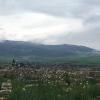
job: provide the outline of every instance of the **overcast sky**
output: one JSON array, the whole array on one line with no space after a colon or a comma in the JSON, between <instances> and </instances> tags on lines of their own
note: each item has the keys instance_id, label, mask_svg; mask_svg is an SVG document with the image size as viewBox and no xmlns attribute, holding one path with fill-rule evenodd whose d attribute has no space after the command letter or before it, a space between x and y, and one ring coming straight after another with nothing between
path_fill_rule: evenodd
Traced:
<instances>
[{"instance_id":1,"label":"overcast sky","mask_svg":"<svg viewBox=\"0 0 100 100\"><path fill-rule=\"evenodd\" d=\"M8 40L27 41L31 41L35 43L52 44L71 44L82 45L94 48L100 50L100 4L100 0L0 0L0 40Z\"/></svg>"}]
</instances>

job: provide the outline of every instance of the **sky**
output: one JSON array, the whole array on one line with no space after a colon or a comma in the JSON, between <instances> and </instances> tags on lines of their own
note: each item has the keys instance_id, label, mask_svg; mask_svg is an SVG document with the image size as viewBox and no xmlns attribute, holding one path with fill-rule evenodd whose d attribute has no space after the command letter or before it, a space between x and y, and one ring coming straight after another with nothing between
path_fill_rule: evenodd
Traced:
<instances>
[{"instance_id":1,"label":"sky","mask_svg":"<svg viewBox=\"0 0 100 100\"><path fill-rule=\"evenodd\" d=\"M55 45L56 44L71 44L87 46L95 49L100 50L100 44L99 46L100 40L100 0L0 0L0 41L6 40L25 41L30 41L34 43L49 44Z\"/></svg>"}]
</instances>

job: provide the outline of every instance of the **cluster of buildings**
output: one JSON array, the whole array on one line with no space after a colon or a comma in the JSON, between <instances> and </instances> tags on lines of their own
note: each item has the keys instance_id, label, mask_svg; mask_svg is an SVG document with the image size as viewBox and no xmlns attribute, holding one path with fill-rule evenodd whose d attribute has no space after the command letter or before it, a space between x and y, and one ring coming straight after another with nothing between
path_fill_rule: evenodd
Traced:
<instances>
[{"instance_id":1,"label":"cluster of buildings","mask_svg":"<svg viewBox=\"0 0 100 100\"><path fill-rule=\"evenodd\" d=\"M9 79L12 77L22 81L25 81L27 83L25 87L22 89L24 90L29 87L34 86L38 86L40 81L41 83L42 81L43 85L50 84L54 85L59 84L60 86L67 85L67 86L69 85L82 84L82 82L85 82L86 85L88 85L89 81L94 82L95 82L96 85L100 87L100 67L83 67L78 65L78 67L74 67L74 65L62 64L52 64L54 65L46 64L40 64L26 65L22 63L16 64L16 62L13 58L12 65L8 66L7 66L4 68L0 69L0 76L3 77L7 77ZM0 96L0 100L4 100L9 96L12 91L12 85L10 80L6 80L8 81L1 84ZM97 100L100 100L100 96L98 94L97 96ZM86 86L82 87L85 88L85 87Z\"/></svg>"}]
</instances>

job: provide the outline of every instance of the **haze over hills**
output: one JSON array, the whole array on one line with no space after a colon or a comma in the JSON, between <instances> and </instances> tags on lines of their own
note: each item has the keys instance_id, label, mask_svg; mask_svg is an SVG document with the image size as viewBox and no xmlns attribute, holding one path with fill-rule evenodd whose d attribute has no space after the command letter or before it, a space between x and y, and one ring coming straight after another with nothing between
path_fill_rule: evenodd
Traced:
<instances>
[{"instance_id":1,"label":"haze over hills","mask_svg":"<svg viewBox=\"0 0 100 100\"><path fill-rule=\"evenodd\" d=\"M71 45L67 44L61 45L48 45L36 44L28 42L16 41L2 41L4 42L0 42L0 59L7 59L15 57L16 59L16 57L19 58L26 59L24 60L29 59L27 60L31 59L31 60L35 58L35 59L38 58L42 59L45 58L54 58L52 59L56 58L54 59L59 58L68 58L66 59L71 58L84 57L95 56L99 54L100 54L99 52L94 49L89 48L84 46Z\"/></svg>"},{"instance_id":2,"label":"haze over hills","mask_svg":"<svg viewBox=\"0 0 100 100\"><path fill-rule=\"evenodd\" d=\"M78 54L90 54L94 53L94 49L89 48L84 46L79 46L66 44L62 45L50 45L34 44L29 42L13 41L3 41L5 42L1 42L0 45L0 55L16 56L33 56L31 55L36 56L51 57L57 57L70 56Z\"/></svg>"}]
</instances>

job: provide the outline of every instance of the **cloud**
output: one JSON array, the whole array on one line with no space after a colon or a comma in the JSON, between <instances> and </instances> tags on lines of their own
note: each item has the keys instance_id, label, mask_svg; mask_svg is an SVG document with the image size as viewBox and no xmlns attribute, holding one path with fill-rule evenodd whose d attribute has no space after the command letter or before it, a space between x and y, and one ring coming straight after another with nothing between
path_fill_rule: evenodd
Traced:
<instances>
[{"instance_id":1,"label":"cloud","mask_svg":"<svg viewBox=\"0 0 100 100\"><path fill-rule=\"evenodd\" d=\"M98 49L100 50L99 41L100 43L100 1L98 0L0 0L0 40L7 40L5 39L11 40L15 40L30 41L38 43L53 44L64 44L68 43L69 44L83 45Z\"/></svg>"},{"instance_id":2,"label":"cloud","mask_svg":"<svg viewBox=\"0 0 100 100\"><path fill-rule=\"evenodd\" d=\"M77 17L81 16L81 17L85 15L83 14L89 14L87 13L92 12L91 9L93 10L94 9L98 7L99 7L100 1L98 0L10 0L10 3L9 0L0 0L0 10L1 14L9 14L24 11L29 11L38 12L47 13L53 15L61 16L65 16L68 17L66 16L72 17L70 16L74 17L72 16L76 17L79 16Z\"/></svg>"},{"instance_id":3,"label":"cloud","mask_svg":"<svg viewBox=\"0 0 100 100\"><path fill-rule=\"evenodd\" d=\"M2 30L1 30L0 34L0 38L2 39L13 40L17 40L32 41L39 40L39 41L41 40L48 41L46 40L50 41L49 38L50 36L55 37L67 34L74 32L79 32L81 30L82 26L82 20L78 19L76 19L68 18L68 19L60 17L55 16L51 16L47 14L39 13L28 12L26 13L27 12L20 14L16 14L8 16L1 16L0 19L0 26Z\"/></svg>"}]
</instances>

